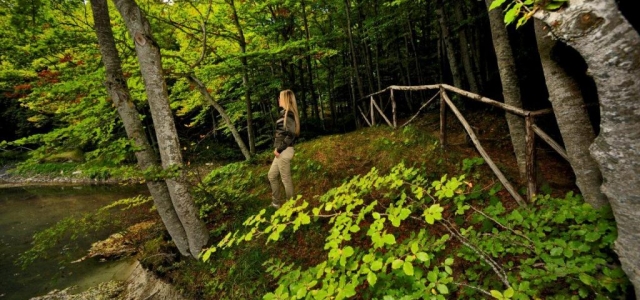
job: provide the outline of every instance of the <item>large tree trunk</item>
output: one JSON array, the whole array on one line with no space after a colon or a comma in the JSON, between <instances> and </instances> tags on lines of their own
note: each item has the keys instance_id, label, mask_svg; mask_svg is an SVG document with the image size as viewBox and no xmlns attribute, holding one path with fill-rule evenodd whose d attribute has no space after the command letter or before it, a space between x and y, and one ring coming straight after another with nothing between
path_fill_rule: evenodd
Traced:
<instances>
[{"instance_id":1,"label":"large tree trunk","mask_svg":"<svg viewBox=\"0 0 640 300\"><path fill-rule=\"evenodd\" d=\"M609 200L617 223L618 233L615 248L624 270L635 287L636 296L640 298L640 228L640 85L637 81L640 77L640 36L620 13L614 0L570 0L568 7L556 12L539 12L534 16L551 26L553 34L578 51L585 60L596 84L600 103L601 116L600 133L591 147L591 153L598 163L604 180L601 189Z\"/></svg>"},{"instance_id":2,"label":"large tree trunk","mask_svg":"<svg viewBox=\"0 0 640 300\"><path fill-rule=\"evenodd\" d=\"M150 26L148 21L134 0L113 0L116 6L126 24L130 34L135 42L135 47L155 127L163 169L182 168L183 164L181 152L172 112L169 106L168 94L162 67L160 50L152 35ZM203 221L199 219L199 212L189 192L185 177L182 175L175 178L166 179L167 186L175 209L187 235L190 252L196 258L210 237Z\"/></svg>"},{"instance_id":3,"label":"large tree trunk","mask_svg":"<svg viewBox=\"0 0 640 300\"><path fill-rule=\"evenodd\" d=\"M552 58L552 52L556 41L548 35L549 30L541 21L535 20L535 29L538 48L549 94L549 99L552 105L569 160L576 176L576 182L586 202L595 207L600 207L608 205L608 201L600 189L602 178L600 171L596 162L589 153L589 147L595 138L594 132L588 116L580 89L576 81L559 65Z\"/></svg>"},{"instance_id":4,"label":"large tree trunk","mask_svg":"<svg viewBox=\"0 0 640 300\"><path fill-rule=\"evenodd\" d=\"M128 137L134 141L135 145L139 150L135 152L139 167L144 170L158 166L157 158L147 139L137 110L131 99L128 87L122 72L120 59L116 47L110 23L107 0L91 0L94 22L94 27L99 43L103 61L106 71L106 79L105 84L107 91L115 106L124 125ZM147 181L147 185L157 210L169 234L182 255L189 256L189 247L186 233L173 206L166 183L161 181Z\"/></svg>"},{"instance_id":5,"label":"large tree trunk","mask_svg":"<svg viewBox=\"0 0 640 300\"><path fill-rule=\"evenodd\" d=\"M500 9L489 10L490 27L502 86L504 102L509 105L522 108L520 89L515 67L515 62L505 26L503 20L503 15ZM519 172L521 178L526 178L525 139L525 126L524 121L521 117L512 114L506 113L506 118L514 151L518 166ZM493 0L484 0L488 9Z\"/></svg>"},{"instance_id":6,"label":"large tree trunk","mask_svg":"<svg viewBox=\"0 0 640 300\"><path fill-rule=\"evenodd\" d=\"M205 99L216 109L231 132L234 138L246 160L250 160L251 155L235 126L228 115L223 107L213 99L207 90L206 86L194 75L190 75L188 79L197 86L198 89Z\"/></svg>"},{"instance_id":7,"label":"large tree trunk","mask_svg":"<svg viewBox=\"0 0 640 300\"><path fill-rule=\"evenodd\" d=\"M453 85L459 88L463 88L462 83L462 79L458 67L458 62L455 53L454 47L450 37L450 31L444 16L444 4L442 0L438 0L437 3L436 13L442 34L442 38L444 45L445 50L448 60L451 73L453 78Z\"/></svg>"}]
</instances>

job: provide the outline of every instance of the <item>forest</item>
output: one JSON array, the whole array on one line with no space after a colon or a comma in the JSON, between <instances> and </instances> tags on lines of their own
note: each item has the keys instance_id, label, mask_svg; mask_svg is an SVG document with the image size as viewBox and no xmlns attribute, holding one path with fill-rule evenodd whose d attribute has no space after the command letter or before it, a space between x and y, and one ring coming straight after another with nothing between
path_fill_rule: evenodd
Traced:
<instances>
[{"instance_id":1,"label":"forest","mask_svg":"<svg viewBox=\"0 0 640 300\"><path fill-rule=\"evenodd\" d=\"M121 219L95 214L102 222L122 221L121 228L150 217L158 223L152 234L137 238L143 264L180 289L190 299L635 299L640 292L640 25L631 8L633 0L0 0L0 166L16 180L40 176L45 182L55 177L75 178L83 182L136 182L145 184L151 196L139 204L139 198L124 202L138 217ZM278 95L284 89L295 91L302 127L292 164L296 189L301 192L279 209L268 208L266 172L273 158L275 123L279 116ZM447 101L476 123L469 127L490 143L489 152L508 158L495 166L473 149L446 148L441 131ZM34 236L34 248L21 257L21 263L34 263L55 247L45 240L54 234L73 236L91 217L59 224L50 233ZM570 185L553 190L544 182L544 173L566 174ZM564 160L539 139L535 148L527 145L541 131L557 143ZM468 97L496 101L523 112L522 116L469 100ZM478 139L467 135L451 113L446 125L461 132L464 144ZM434 93L417 87L439 84L441 101L425 105ZM494 176L500 168L517 187L512 191ZM444 84L465 93L442 94ZM393 115L393 126L383 115Z\"/></svg>"}]
</instances>

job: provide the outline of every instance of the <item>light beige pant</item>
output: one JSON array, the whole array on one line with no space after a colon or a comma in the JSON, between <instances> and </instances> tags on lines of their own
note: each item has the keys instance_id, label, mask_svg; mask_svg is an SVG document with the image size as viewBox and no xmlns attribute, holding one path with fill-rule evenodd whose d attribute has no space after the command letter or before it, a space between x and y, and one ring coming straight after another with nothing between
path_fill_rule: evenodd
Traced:
<instances>
[{"instance_id":1,"label":"light beige pant","mask_svg":"<svg viewBox=\"0 0 640 300\"><path fill-rule=\"evenodd\" d=\"M294 155L294 151L293 147L287 147L284 151L280 153L279 157L275 157L268 173L268 177L271 186L273 203L280 205L285 202L281 199L280 184L278 180L278 174L280 176L285 189L286 201L292 198L294 193L290 167L290 162Z\"/></svg>"}]
</instances>

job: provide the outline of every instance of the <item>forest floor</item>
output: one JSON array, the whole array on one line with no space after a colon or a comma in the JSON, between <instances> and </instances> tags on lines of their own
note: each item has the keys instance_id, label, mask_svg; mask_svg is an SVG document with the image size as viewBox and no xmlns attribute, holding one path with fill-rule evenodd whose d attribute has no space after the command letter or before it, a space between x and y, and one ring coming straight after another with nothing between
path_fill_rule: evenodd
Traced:
<instances>
[{"instance_id":1,"label":"forest floor","mask_svg":"<svg viewBox=\"0 0 640 300\"><path fill-rule=\"evenodd\" d=\"M409 166L419 166L428 171L428 177L438 178L444 174L460 175L463 160L481 156L468 141L461 125L453 116L449 117L447 126L448 144L443 150L439 144L439 114L431 111L418 117L408 126L394 130L384 124L347 133L325 136L302 142L297 145L292 167L296 192L313 204L318 197L352 177L368 173L374 167L384 174L401 161ZM263 263L271 257L283 257L311 266L326 255L323 249L323 227L315 227L290 235L285 242L272 243L254 242L246 247L227 252L207 263L181 258L162 232L162 225L156 214L148 214L148 210L137 209L140 221L154 219L158 225L150 232L129 237L129 242L141 250L136 256L143 266L150 269L180 290L188 299L256 299L261 294L273 289L276 281L265 273ZM266 175L272 160L271 151L264 151L249 162L226 164L199 161L191 163L188 168L196 193L195 197L212 236L209 245L215 245L225 234L242 228L242 221L266 207L272 214L270 189ZM524 195L526 183L519 178L516 163L504 117L496 112L464 113L468 121L474 128L485 150L515 187ZM570 165L542 142L538 142L536 151L539 174L539 187L542 192L562 198L569 191L578 192ZM485 163L480 178L475 178L476 184L491 186L499 181ZM515 201L504 189L498 195L506 207L516 207ZM399 120L398 124L403 124L405 120Z\"/></svg>"},{"instance_id":2,"label":"forest floor","mask_svg":"<svg viewBox=\"0 0 640 300\"><path fill-rule=\"evenodd\" d=\"M438 178L444 174L460 175L463 160L481 156L468 141L458 120L452 117L448 118L448 144L443 150L438 146L439 116L437 112L430 112L416 119L408 127L395 130L383 125L338 135L324 136L295 145L296 153L291 165L297 193L314 205L319 196L355 176L367 174L373 166L382 173L388 172L392 167L401 162L409 166L420 166L429 171L429 176ZM263 240L224 254L208 263L184 261L180 262L168 260L143 261L144 265L159 271L159 275L181 288L187 297L207 299L252 299L274 288L275 281L265 273L263 263L270 258L281 258L299 262L303 265L314 265L327 255L323 249L325 227L314 227L291 235L283 242L265 245ZM242 228L241 223L248 217L264 208L268 209L267 217L274 210L270 208L271 196L266 174L271 163L272 155L270 151L265 151L243 167L229 167L224 171L199 164L193 182L200 184L207 181L207 174L219 172L217 176L222 179L213 184L228 185L224 189L243 192L237 194L231 191L222 192L214 188L210 196L228 197L238 202L217 206L205 219L214 237L209 243L214 246L225 234ZM526 182L519 178L516 163L504 117L496 113L485 112L466 115L470 124L475 127L480 140L486 151L522 195L526 195ZM541 192L562 198L569 191L578 192L570 165L546 145L538 141L536 150L539 169L539 185ZM482 178L476 178L477 184L490 187L499 181L485 163L482 167ZM503 189L498 195L506 207L517 207L515 200ZM153 256L159 253L149 252L144 256ZM179 264L181 268L171 269L174 264ZM245 192L252 200L243 199Z\"/></svg>"}]
</instances>

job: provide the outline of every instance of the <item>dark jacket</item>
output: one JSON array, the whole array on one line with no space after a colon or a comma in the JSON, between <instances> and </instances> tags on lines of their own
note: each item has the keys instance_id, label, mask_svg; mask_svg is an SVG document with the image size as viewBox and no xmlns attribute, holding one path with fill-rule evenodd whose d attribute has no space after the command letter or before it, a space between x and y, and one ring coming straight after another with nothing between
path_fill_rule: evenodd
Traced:
<instances>
[{"instance_id":1,"label":"dark jacket","mask_svg":"<svg viewBox=\"0 0 640 300\"><path fill-rule=\"evenodd\" d=\"M285 117L284 115L285 111L281 110L280 118L276 121L276 126L274 142L274 146L278 152L278 153L282 153L287 147L293 146L296 138L295 131L296 126L294 113L291 111L288 112L287 116L286 129L284 122Z\"/></svg>"}]
</instances>

